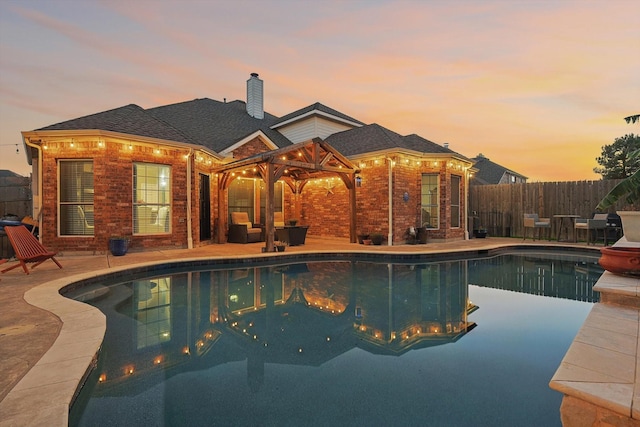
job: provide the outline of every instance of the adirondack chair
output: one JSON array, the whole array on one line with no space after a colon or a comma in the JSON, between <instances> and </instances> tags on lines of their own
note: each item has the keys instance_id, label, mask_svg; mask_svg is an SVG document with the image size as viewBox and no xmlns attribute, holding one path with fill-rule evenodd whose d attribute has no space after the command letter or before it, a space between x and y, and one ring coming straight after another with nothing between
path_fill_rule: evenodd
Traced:
<instances>
[{"instance_id":1,"label":"adirondack chair","mask_svg":"<svg viewBox=\"0 0 640 427\"><path fill-rule=\"evenodd\" d=\"M49 259L55 262L58 267L62 269L62 265L53 257L58 253L48 251L28 229L24 225L5 227L4 229L14 249L15 256L19 263L0 271L4 273L20 266L22 266L26 274L30 274L26 263L34 263L32 269Z\"/></svg>"}]
</instances>

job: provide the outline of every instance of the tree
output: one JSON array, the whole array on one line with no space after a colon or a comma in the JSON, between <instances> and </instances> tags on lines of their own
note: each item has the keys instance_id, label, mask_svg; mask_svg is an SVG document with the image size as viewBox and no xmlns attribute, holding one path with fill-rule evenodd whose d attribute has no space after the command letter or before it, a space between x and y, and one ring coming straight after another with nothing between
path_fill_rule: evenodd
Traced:
<instances>
[{"instance_id":1,"label":"tree","mask_svg":"<svg viewBox=\"0 0 640 427\"><path fill-rule=\"evenodd\" d=\"M595 173L601 174L603 179L623 179L631 176L640 169L640 157L632 156L632 153L637 152L640 148L640 136L632 134L628 134L623 137L616 138L613 144L602 146L602 155L596 158L597 163L602 166L593 169Z\"/></svg>"},{"instance_id":2,"label":"tree","mask_svg":"<svg viewBox=\"0 0 640 427\"><path fill-rule=\"evenodd\" d=\"M630 205L635 205L640 199L640 167L637 167L635 172L629 177L624 179L615 186L610 191L597 205L596 210L603 211L613 206L618 200L623 199ZM636 142L636 148L629 153L628 157L629 163L640 162L640 144ZM640 122L640 114L636 114L625 118L626 123L633 123Z\"/></svg>"}]
</instances>

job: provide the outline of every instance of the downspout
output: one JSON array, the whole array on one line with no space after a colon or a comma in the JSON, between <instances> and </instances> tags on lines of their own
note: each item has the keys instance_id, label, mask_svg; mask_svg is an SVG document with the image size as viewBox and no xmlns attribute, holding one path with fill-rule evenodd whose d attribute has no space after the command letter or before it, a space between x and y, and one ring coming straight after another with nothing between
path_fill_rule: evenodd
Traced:
<instances>
[{"instance_id":1,"label":"downspout","mask_svg":"<svg viewBox=\"0 0 640 427\"><path fill-rule=\"evenodd\" d=\"M42 169L43 165L42 152L41 146L37 144L31 143L29 139L23 137L23 141L25 145L34 148L38 151L37 181L38 195L38 206L32 206L32 215L34 219L38 222L39 231L38 235L41 242L43 233L42 232L41 216L42 212L43 188ZM33 176L33 169L32 174ZM32 194L33 197L33 191Z\"/></svg>"},{"instance_id":2,"label":"downspout","mask_svg":"<svg viewBox=\"0 0 640 427\"><path fill-rule=\"evenodd\" d=\"M193 148L190 148L189 152L186 157L187 179L187 237L188 249L193 249L193 241L192 218L192 211L191 206L192 200L192 196L191 192L192 190L191 179L192 181L191 172L191 162L193 154Z\"/></svg>"},{"instance_id":3,"label":"downspout","mask_svg":"<svg viewBox=\"0 0 640 427\"><path fill-rule=\"evenodd\" d=\"M469 168L465 169L465 184L464 182L465 188L465 213L464 222L466 226L465 227L465 240L469 240L470 236L469 235L469 217L468 213L469 195L469 174L468 169Z\"/></svg>"},{"instance_id":4,"label":"downspout","mask_svg":"<svg viewBox=\"0 0 640 427\"><path fill-rule=\"evenodd\" d=\"M388 222L389 220L388 229L388 245L391 246L393 245L393 203L392 199L393 193L393 181L392 177L393 167L393 162L391 158L387 157L386 158L388 161L389 166L388 181L388 206L389 204L388 213Z\"/></svg>"}]
</instances>

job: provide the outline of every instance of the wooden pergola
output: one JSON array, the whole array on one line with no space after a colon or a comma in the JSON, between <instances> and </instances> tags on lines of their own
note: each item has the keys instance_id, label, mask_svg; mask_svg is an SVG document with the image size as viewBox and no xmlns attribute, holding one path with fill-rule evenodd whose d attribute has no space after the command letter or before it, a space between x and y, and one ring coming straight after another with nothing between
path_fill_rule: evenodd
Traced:
<instances>
[{"instance_id":1,"label":"wooden pergola","mask_svg":"<svg viewBox=\"0 0 640 427\"><path fill-rule=\"evenodd\" d=\"M356 174L360 172L348 159L320 138L315 138L308 141L302 142L286 147L262 153L215 168L212 172L218 174L218 210L220 218L217 231L218 243L224 243L224 239L228 218L224 194L235 178L242 177L260 177L265 183L266 190L265 223L265 251L270 252L274 251L274 209L275 183L279 180L284 180L295 196L295 216L300 218L301 208L300 198L303 189L310 180L322 178L329 176L338 176L343 182L349 191L349 228L350 240L353 244L357 241L356 234Z\"/></svg>"}]
</instances>

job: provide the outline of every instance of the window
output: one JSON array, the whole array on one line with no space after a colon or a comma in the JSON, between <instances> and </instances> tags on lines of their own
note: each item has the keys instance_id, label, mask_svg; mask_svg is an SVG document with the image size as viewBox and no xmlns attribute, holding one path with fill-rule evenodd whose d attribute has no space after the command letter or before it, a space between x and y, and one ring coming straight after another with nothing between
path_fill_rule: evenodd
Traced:
<instances>
[{"instance_id":1,"label":"window","mask_svg":"<svg viewBox=\"0 0 640 427\"><path fill-rule=\"evenodd\" d=\"M165 165L142 163L134 163L133 168L133 220L134 234L148 234L169 233L171 221L171 168Z\"/></svg>"},{"instance_id":2,"label":"window","mask_svg":"<svg viewBox=\"0 0 640 427\"><path fill-rule=\"evenodd\" d=\"M459 228L461 223L460 216L461 209L460 202L461 199L460 194L460 186L461 178L460 176L452 175L451 178L451 228Z\"/></svg>"},{"instance_id":3,"label":"window","mask_svg":"<svg viewBox=\"0 0 640 427\"><path fill-rule=\"evenodd\" d=\"M60 160L59 165L59 186L60 190L59 213L59 233L63 236L94 236L94 179L93 162L89 160Z\"/></svg>"},{"instance_id":4,"label":"window","mask_svg":"<svg viewBox=\"0 0 640 427\"><path fill-rule=\"evenodd\" d=\"M228 192L228 206L229 222L231 222L231 212L247 212L252 223L262 224L266 215L266 189L264 181L259 180L238 178L233 181L229 187ZM283 183L278 181L274 187L274 212L283 212ZM260 202L259 211L257 212L255 206L256 200ZM259 217L255 217L258 212ZM258 195L256 198L256 191Z\"/></svg>"},{"instance_id":5,"label":"window","mask_svg":"<svg viewBox=\"0 0 640 427\"><path fill-rule=\"evenodd\" d=\"M255 223L254 208L255 203L254 194L254 187L255 183L253 179L242 179L238 178L233 181L229 187L228 192L228 205L229 223L231 223L231 212L245 212L248 214L250 222Z\"/></svg>"},{"instance_id":6,"label":"window","mask_svg":"<svg viewBox=\"0 0 640 427\"><path fill-rule=\"evenodd\" d=\"M439 178L437 174L422 174L421 193L421 219L422 227L433 228L439 228L439 205L438 186Z\"/></svg>"}]
</instances>

